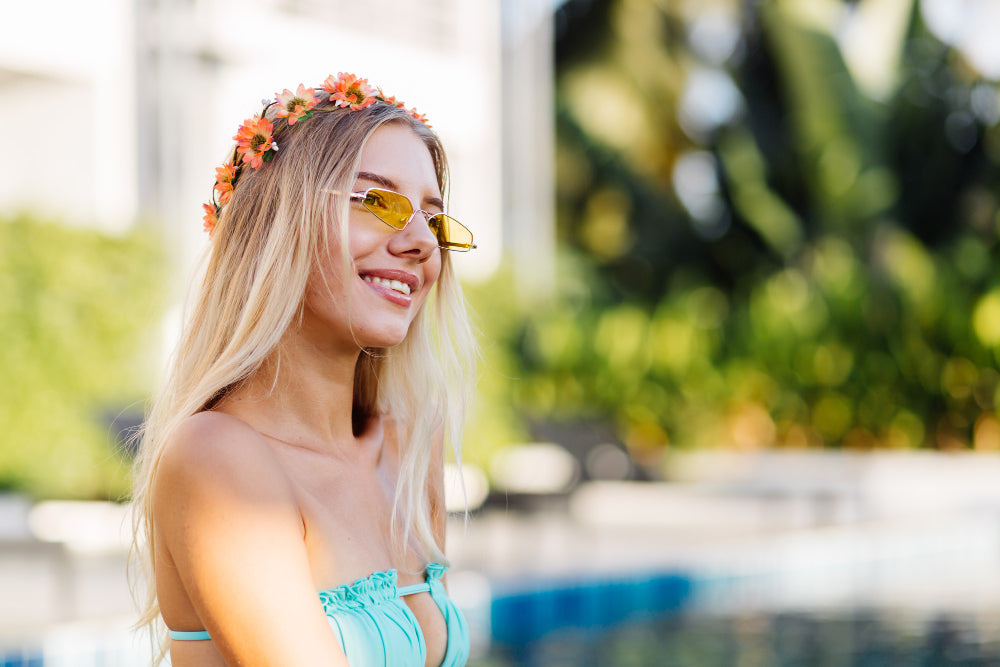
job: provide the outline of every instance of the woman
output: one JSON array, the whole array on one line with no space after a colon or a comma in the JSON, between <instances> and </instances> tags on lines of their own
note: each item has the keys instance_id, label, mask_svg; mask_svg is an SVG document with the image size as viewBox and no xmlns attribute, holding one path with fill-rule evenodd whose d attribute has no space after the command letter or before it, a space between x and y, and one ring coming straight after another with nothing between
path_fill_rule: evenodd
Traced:
<instances>
[{"instance_id":1,"label":"woman","mask_svg":"<svg viewBox=\"0 0 1000 667\"><path fill-rule=\"evenodd\" d=\"M146 624L166 623L173 667L200 665L462 665L470 644L466 624L443 588L445 517L442 482L443 439L450 439L456 451L474 346L460 291L451 269L450 252L474 248L469 230L442 213L447 168L443 148L423 117L350 74L328 77L321 89L286 90L239 129L232 161L219 168L212 203L206 206L211 245L206 274L183 333L169 379L146 424L135 490L138 529L155 582L143 619Z\"/></svg>"}]
</instances>

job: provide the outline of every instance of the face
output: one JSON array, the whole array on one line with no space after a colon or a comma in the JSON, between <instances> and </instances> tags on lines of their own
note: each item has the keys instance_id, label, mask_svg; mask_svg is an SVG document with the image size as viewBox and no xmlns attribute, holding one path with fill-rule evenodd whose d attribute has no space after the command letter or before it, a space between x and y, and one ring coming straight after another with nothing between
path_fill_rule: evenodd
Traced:
<instances>
[{"instance_id":1,"label":"face","mask_svg":"<svg viewBox=\"0 0 1000 667\"><path fill-rule=\"evenodd\" d=\"M348 252L353 266L348 275L344 275L339 234L331 228L329 251L324 262L309 276L302 327L329 341L341 341L354 347L392 347L402 341L441 271L441 250L423 215L416 211L404 229L397 230L384 223L359 202L351 202L348 224ZM406 196L415 208L434 213L442 211L442 198L430 153L420 137L405 125L389 124L381 127L370 136L362 152L351 192L363 192L372 187L390 190Z\"/></svg>"}]
</instances>

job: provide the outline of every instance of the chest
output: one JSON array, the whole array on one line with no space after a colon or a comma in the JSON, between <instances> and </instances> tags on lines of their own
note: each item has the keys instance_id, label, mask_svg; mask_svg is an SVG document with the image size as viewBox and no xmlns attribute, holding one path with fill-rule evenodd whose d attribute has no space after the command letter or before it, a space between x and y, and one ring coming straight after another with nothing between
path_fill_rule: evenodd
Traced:
<instances>
[{"instance_id":1,"label":"chest","mask_svg":"<svg viewBox=\"0 0 1000 667\"><path fill-rule=\"evenodd\" d=\"M401 552L392 530L392 515L396 481L394 468L382 462L354 462L311 460L306 457L286 461L286 471L294 483L305 530L304 537L313 578L320 590L360 580L374 572L397 569L400 587L423 582L423 567L428 560L412 545ZM413 631L426 644L426 665L439 665L446 654L449 630L440 610L428 592L404 596L398 603L417 624Z\"/></svg>"},{"instance_id":2,"label":"chest","mask_svg":"<svg viewBox=\"0 0 1000 667\"><path fill-rule=\"evenodd\" d=\"M305 542L309 555L314 579L322 588L356 580L375 570L388 569L395 566L393 552L392 512L396 481L393 471L378 463L329 460L318 458L311 460L308 455L293 457L286 464L286 472L291 480L303 521Z\"/></svg>"}]
</instances>

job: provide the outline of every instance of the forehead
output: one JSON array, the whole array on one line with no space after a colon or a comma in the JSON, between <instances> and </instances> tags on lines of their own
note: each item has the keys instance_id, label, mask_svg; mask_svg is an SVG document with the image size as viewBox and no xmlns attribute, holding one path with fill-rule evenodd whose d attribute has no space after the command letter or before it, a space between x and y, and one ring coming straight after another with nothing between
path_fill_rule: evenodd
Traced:
<instances>
[{"instance_id":1,"label":"forehead","mask_svg":"<svg viewBox=\"0 0 1000 667\"><path fill-rule=\"evenodd\" d=\"M422 139L412 129L400 124L387 124L376 130L368 139L361 153L359 171L377 174L398 184L400 188L418 192L422 195L433 194L440 194L434 163L429 150Z\"/></svg>"}]
</instances>

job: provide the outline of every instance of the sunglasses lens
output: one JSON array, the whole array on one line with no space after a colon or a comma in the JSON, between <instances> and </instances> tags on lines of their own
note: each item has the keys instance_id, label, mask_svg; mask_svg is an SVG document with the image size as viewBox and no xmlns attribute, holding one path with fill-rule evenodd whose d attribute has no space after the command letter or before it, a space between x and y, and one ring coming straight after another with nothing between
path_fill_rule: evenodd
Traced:
<instances>
[{"instance_id":1,"label":"sunglasses lens","mask_svg":"<svg viewBox=\"0 0 1000 667\"><path fill-rule=\"evenodd\" d=\"M365 192L362 202L366 209L390 226L398 230L404 229L414 213L410 200L403 195L387 190L372 188ZM459 251L466 251L474 248L472 233L463 225L456 220L442 213L428 217L428 226L434 234L441 248Z\"/></svg>"},{"instance_id":2,"label":"sunglasses lens","mask_svg":"<svg viewBox=\"0 0 1000 667\"><path fill-rule=\"evenodd\" d=\"M403 229L413 214L413 209L408 199L403 196L393 192L379 189L369 189L366 193L363 203L367 209L387 224L397 229Z\"/></svg>"},{"instance_id":3,"label":"sunglasses lens","mask_svg":"<svg viewBox=\"0 0 1000 667\"><path fill-rule=\"evenodd\" d=\"M444 214L436 214L429 218L428 223L430 228L438 240L440 247L451 250L464 251L470 250L473 246L473 240L472 233L463 225L456 220Z\"/></svg>"}]
</instances>

